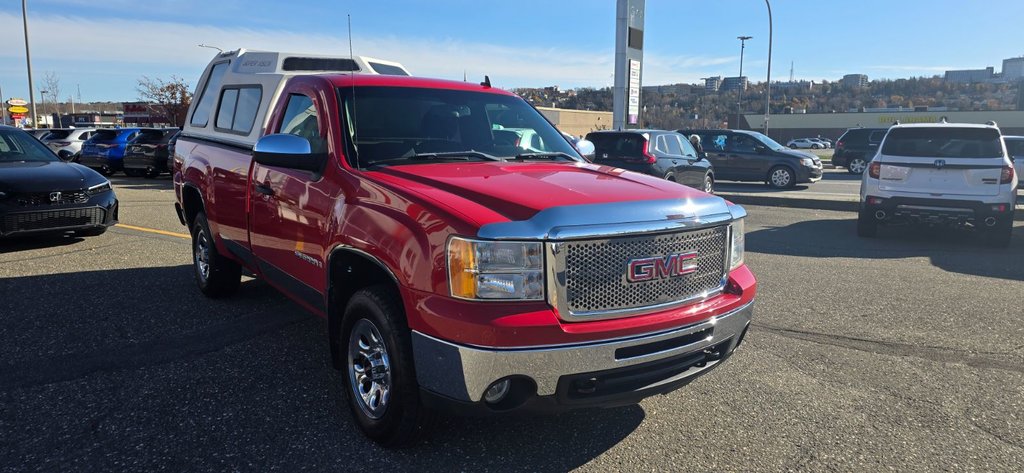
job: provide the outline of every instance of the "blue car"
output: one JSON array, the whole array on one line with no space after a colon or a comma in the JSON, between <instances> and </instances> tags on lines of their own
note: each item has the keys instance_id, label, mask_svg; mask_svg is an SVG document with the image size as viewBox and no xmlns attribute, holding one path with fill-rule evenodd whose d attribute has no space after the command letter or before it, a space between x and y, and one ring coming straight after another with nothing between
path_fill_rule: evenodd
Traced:
<instances>
[{"instance_id":1,"label":"blue car","mask_svg":"<svg viewBox=\"0 0 1024 473\"><path fill-rule=\"evenodd\" d=\"M138 136L141 128L115 128L113 129L100 129L89 139L83 144L79 163L96 170L105 176L109 176L124 169L123 160L127 143ZM134 174L136 170L130 170Z\"/></svg>"}]
</instances>

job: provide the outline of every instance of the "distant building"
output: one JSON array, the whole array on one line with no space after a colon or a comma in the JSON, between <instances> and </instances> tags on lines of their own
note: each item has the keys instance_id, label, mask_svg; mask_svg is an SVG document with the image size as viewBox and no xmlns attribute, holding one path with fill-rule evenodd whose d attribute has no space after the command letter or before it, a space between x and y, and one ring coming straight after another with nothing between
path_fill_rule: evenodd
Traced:
<instances>
[{"instance_id":1,"label":"distant building","mask_svg":"<svg viewBox=\"0 0 1024 473\"><path fill-rule=\"evenodd\" d=\"M642 86L642 92L645 93L671 94L680 95L685 95L691 93L692 86L688 84L671 84L669 85L647 86Z\"/></svg>"},{"instance_id":2,"label":"distant building","mask_svg":"<svg viewBox=\"0 0 1024 473\"><path fill-rule=\"evenodd\" d=\"M1007 58L1003 60L1002 71L1002 76L1005 81L1016 81L1024 79L1024 57Z\"/></svg>"},{"instance_id":3,"label":"distant building","mask_svg":"<svg viewBox=\"0 0 1024 473\"><path fill-rule=\"evenodd\" d=\"M722 82L722 77L720 76L711 77L705 78L705 92L717 92L721 88Z\"/></svg>"},{"instance_id":4,"label":"distant building","mask_svg":"<svg viewBox=\"0 0 1024 473\"><path fill-rule=\"evenodd\" d=\"M997 77L992 66L982 69L956 70L945 71L945 81L957 83L982 83L991 82Z\"/></svg>"},{"instance_id":5,"label":"distant building","mask_svg":"<svg viewBox=\"0 0 1024 473\"><path fill-rule=\"evenodd\" d=\"M723 79L721 85L720 90L728 92L729 91L737 91L741 90L745 91L749 84L748 79L745 75L740 77L727 77Z\"/></svg>"},{"instance_id":6,"label":"distant building","mask_svg":"<svg viewBox=\"0 0 1024 473\"><path fill-rule=\"evenodd\" d=\"M809 91L813 89L813 81L790 81L788 82L776 82L772 84L772 90L794 90Z\"/></svg>"},{"instance_id":7,"label":"distant building","mask_svg":"<svg viewBox=\"0 0 1024 473\"><path fill-rule=\"evenodd\" d=\"M862 88L867 86L869 82L867 75L863 74L847 74L840 80L840 84L845 87L852 88Z\"/></svg>"}]
</instances>

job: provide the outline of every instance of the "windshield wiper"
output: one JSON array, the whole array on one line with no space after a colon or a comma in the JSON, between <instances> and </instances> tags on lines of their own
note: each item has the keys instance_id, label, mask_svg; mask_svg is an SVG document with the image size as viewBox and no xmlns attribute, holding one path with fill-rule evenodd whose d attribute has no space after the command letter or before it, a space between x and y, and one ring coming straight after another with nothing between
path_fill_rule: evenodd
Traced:
<instances>
[{"instance_id":1,"label":"windshield wiper","mask_svg":"<svg viewBox=\"0 0 1024 473\"><path fill-rule=\"evenodd\" d=\"M486 153L470 150L465 151L422 153L411 154L404 156L371 162L368 166L375 166L394 162L405 161L428 160L443 160L466 161L473 158L492 161L500 161L501 159Z\"/></svg>"},{"instance_id":2,"label":"windshield wiper","mask_svg":"<svg viewBox=\"0 0 1024 473\"><path fill-rule=\"evenodd\" d=\"M576 157L564 152L536 152L534 153L522 153L510 158L506 158L509 160L519 160L542 159L549 159L560 158L572 161L579 161Z\"/></svg>"}]
</instances>

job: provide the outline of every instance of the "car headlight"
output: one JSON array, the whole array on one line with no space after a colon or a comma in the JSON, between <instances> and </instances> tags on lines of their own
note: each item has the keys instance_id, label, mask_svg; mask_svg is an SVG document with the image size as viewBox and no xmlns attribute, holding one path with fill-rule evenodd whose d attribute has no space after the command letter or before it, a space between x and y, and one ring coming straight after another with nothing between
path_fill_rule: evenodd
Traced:
<instances>
[{"instance_id":1,"label":"car headlight","mask_svg":"<svg viewBox=\"0 0 1024 473\"><path fill-rule=\"evenodd\" d=\"M483 241L456 237L451 237L448 243L447 253L450 291L453 297L474 300L544 300L544 285L542 244L538 242Z\"/></svg>"},{"instance_id":2,"label":"car headlight","mask_svg":"<svg viewBox=\"0 0 1024 473\"><path fill-rule=\"evenodd\" d=\"M814 167L814 160L811 158L801 158L801 164L808 167Z\"/></svg>"},{"instance_id":3,"label":"car headlight","mask_svg":"<svg viewBox=\"0 0 1024 473\"><path fill-rule=\"evenodd\" d=\"M744 219L737 219L732 222L730 226L731 243L730 248L730 271L735 269L744 263L745 246Z\"/></svg>"},{"instance_id":4,"label":"car headlight","mask_svg":"<svg viewBox=\"0 0 1024 473\"><path fill-rule=\"evenodd\" d=\"M86 193L91 196L101 194L112 190L111 184L109 180L107 180L102 183L87 188Z\"/></svg>"}]
</instances>

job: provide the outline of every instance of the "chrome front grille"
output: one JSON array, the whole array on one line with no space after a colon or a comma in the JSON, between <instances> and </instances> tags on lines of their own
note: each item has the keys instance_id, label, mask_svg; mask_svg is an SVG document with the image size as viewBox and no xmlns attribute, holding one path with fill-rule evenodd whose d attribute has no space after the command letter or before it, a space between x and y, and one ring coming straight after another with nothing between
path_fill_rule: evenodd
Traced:
<instances>
[{"instance_id":1,"label":"chrome front grille","mask_svg":"<svg viewBox=\"0 0 1024 473\"><path fill-rule=\"evenodd\" d=\"M620 237L598 240L571 241L557 244L557 249L553 251L555 284L555 302L564 318L583 320L607 317L631 315L658 308L681 304L703 298L720 291L724 286L729 235L728 225L666 234ZM690 263L697 267L692 273L673 277L658 277L648 281L630 282L627 277L629 261L639 258L657 258L696 251L696 256Z\"/></svg>"}]
</instances>

